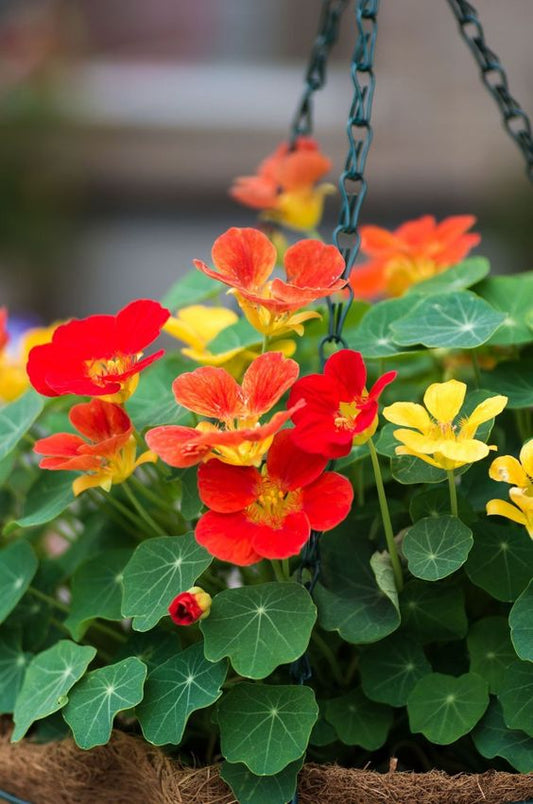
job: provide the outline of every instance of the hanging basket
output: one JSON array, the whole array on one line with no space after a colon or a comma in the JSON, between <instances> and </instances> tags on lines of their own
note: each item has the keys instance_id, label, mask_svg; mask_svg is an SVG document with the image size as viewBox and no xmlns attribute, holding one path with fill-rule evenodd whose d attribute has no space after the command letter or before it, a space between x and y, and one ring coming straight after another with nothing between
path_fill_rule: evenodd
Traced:
<instances>
[{"instance_id":1,"label":"hanging basket","mask_svg":"<svg viewBox=\"0 0 533 804\"><path fill-rule=\"evenodd\" d=\"M71 740L41 745L26 741L17 745L9 744L5 733L0 743L0 787L27 804L152 804L239 804L221 777L217 765L195 769L184 768L157 749L136 738L116 731L108 745L96 748L89 752L79 750ZM533 798L533 774L518 775L504 772L491 772L450 776L437 770L426 773L394 772L383 774L367 770L356 770L333 766L306 764L300 773L298 784L299 804L441 804L501 804L513 802L526 802Z\"/></svg>"}]
</instances>

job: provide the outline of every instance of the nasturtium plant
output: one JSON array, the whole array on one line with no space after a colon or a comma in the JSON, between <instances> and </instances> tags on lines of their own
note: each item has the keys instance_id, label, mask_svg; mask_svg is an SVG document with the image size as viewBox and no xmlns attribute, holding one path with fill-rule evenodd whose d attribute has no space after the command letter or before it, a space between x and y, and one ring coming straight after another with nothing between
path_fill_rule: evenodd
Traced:
<instances>
[{"instance_id":1,"label":"nasturtium plant","mask_svg":"<svg viewBox=\"0 0 533 804\"><path fill-rule=\"evenodd\" d=\"M63 323L41 333L15 375L5 347L10 337L6 310L0 309L0 554L0 714L13 718L12 740L72 735L81 750L107 743L113 729L125 729L180 759L222 763L221 775L240 804L285 804L293 797L304 761L339 762L386 769L393 753L405 769L459 769L481 771L496 766L533 771L533 356L532 275L499 277L484 257L469 254L480 242L472 215L457 216L438 222L429 214L389 232L376 226L361 227L361 262L348 277L342 252L317 236L330 162L311 138L299 138L277 149L253 176L239 177L231 191L234 198L260 211L268 226L229 229L207 246L161 300L133 300L114 315L96 315ZM151 348L163 332L170 348ZM228 289L232 304L219 301Z\"/></svg>"}]
</instances>

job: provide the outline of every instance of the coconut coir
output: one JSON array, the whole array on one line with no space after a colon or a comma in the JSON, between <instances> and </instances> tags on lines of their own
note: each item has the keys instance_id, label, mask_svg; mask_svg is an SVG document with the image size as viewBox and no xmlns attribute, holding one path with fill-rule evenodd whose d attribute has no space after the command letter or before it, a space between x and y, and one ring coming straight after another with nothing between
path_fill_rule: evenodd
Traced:
<instances>
[{"instance_id":1,"label":"coconut coir","mask_svg":"<svg viewBox=\"0 0 533 804\"><path fill-rule=\"evenodd\" d=\"M6 735L0 738L0 788L33 804L155 804L238 804L227 786L220 778L217 766L194 769L182 767L159 750L134 737L115 731L110 744L88 751L79 750L71 740L41 745L27 741L14 745L10 744ZM401 772L382 774L371 771L307 764L300 774L298 789L301 804L444 804L503 804L533 799L533 774L517 774L498 772L450 776L438 771L421 774Z\"/></svg>"}]
</instances>

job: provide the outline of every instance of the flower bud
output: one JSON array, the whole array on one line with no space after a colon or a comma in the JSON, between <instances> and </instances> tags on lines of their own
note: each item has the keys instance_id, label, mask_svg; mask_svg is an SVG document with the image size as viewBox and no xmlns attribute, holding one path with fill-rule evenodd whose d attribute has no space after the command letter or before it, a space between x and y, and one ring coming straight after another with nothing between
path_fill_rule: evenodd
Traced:
<instances>
[{"instance_id":1,"label":"flower bud","mask_svg":"<svg viewBox=\"0 0 533 804\"><path fill-rule=\"evenodd\" d=\"M171 618L175 624L184 626L190 625L199 620L204 619L209 615L212 600L211 596L200 587L192 587L188 591L178 594L171 603L168 610Z\"/></svg>"}]
</instances>

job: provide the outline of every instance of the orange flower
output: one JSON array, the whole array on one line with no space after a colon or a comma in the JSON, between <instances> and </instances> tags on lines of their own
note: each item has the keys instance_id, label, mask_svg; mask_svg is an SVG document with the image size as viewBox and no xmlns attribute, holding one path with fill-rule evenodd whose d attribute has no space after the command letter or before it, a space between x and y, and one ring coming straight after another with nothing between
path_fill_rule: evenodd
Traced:
<instances>
[{"instance_id":1,"label":"orange flower","mask_svg":"<svg viewBox=\"0 0 533 804\"><path fill-rule=\"evenodd\" d=\"M345 265L343 258L338 249L317 240L302 240L289 247L283 256L287 282L279 278L270 279L276 265L276 249L267 237L261 231L251 228L231 228L216 240L212 250L213 270L200 260L194 260L194 266L210 277L230 286L250 323L260 332L268 336L281 334L292 330L301 335L303 331L303 322L320 316L317 312L294 313L313 301L341 290L346 284L346 280L341 278Z\"/></svg>"},{"instance_id":2,"label":"orange flower","mask_svg":"<svg viewBox=\"0 0 533 804\"><path fill-rule=\"evenodd\" d=\"M275 434L287 422L297 406L275 414L268 422L259 425L259 419L272 408L297 379L299 368L295 361L285 358L278 352L267 352L254 360L246 372L240 386L225 369L213 367L202 367L179 376L173 383L173 389L177 402L197 414L218 420L219 425L204 420L196 428L181 426L163 426L152 429L146 435L146 440L151 449L169 465L184 468L215 457L227 463L238 465L259 465Z\"/></svg>"},{"instance_id":3,"label":"orange flower","mask_svg":"<svg viewBox=\"0 0 533 804\"><path fill-rule=\"evenodd\" d=\"M380 295L401 296L410 286L441 272L461 261L480 241L480 235L467 232L476 222L474 215L451 216L438 224L433 216L424 216L416 220L405 223L392 233L377 226L361 226L361 251L372 259L368 262L354 269L350 282L357 297L370 298Z\"/></svg>"},{"instance_id":4,"label":"orange flower","mask_svg":"<svg viewBox=\"0 0 533 804\"><path fill-rule=\"evenodd\" d=\"M264 217L284 224L291 228L308 231L316 228L322 216L324 196L335 190L330 184L315 185L331 169L331 161L320 152L318 144L312 139L307 137L299 137L292 150L287 142L280 144L274 153L268 157L259 165L255 176L238 177L230 191L230 195L238 201L250 207L264 211Z\"/></svg>"}]
</instances>

